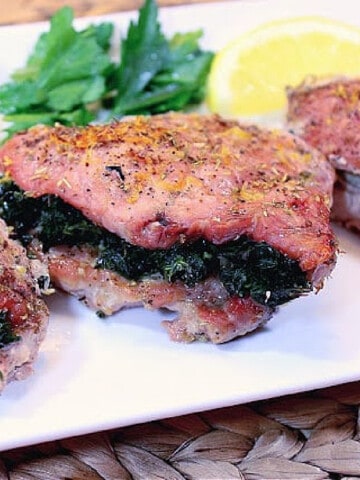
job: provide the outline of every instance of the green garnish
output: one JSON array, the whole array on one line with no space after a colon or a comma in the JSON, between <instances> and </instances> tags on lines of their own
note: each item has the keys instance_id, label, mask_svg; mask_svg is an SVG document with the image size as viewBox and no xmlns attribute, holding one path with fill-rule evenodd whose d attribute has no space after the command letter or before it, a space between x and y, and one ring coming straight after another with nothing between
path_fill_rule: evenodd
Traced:
<instances>
[{"instance_id":1,"label":"green garnish","mask_svg":"<svg viewBox=\"0 0 360 480\"><path fill-rule=\"evenodd\" d=\"M213 57L213 53L200 49L199 40L202 35L202 31L175 34L170 40L163 35L158 19L158 9L156 3L152 0L147 0L139 12L138 23L132 22L129 27L126 38L121 41L121 55L119 67L114 80L117 93L112 110L117 114L158 113L173 110L179 110L190 104L200 103L204 97L206 80Z\"/></svg>"},{"instance_id":2,"label":"green garnish","mask_svg":"<svg viewBox=\"0 0 360 480\"><path fill-rule=\"evenodd\" d=\"M201 50L199 43L202 32L179 33L169 40L163 35L158 19L158 9L155 0L146 0L139 12L138 22L131 22L126 37L121 40L119 60L115 61L109 56L114 27L112 23L104 22L79 31L74 28L72 7L63 7L51 18L50 29L39 37L24 67L14 72L9 82L0 86L0 111L9 125L7 129L7 138L15 133L40 123L52 125L58 122L65 125L85 125L96 119L101 111L107 109L109 119L127 114L154 113L181 109L190 104L203 101L206 79L214 53Z\"/></svg>"},{"instance_id":3,"label":"green garnish","mask_svg":"<svg viewBox=\"0 0 360 480\"><path fill-rule=\"evenodd\" d=\"M0 348L1 348L10 343L20 340L19 336L13 333L12 329L11 324L8 318L8 311L6 310L0 310Z\"/></svg>"},{"instance_id":4,"label":"green garnish","mask_svg":"<svg viewBox=\"0 0 360 480\"><path fill-rule=\"evenodd\" d=\"M7 130L8 136L18 131L39 123L52 124L59 122L66 125L78 124L85 125L95 118L95 113L88 107L92 103L100 100L106 94L106 79L114 67L108 53L113 27L110 23L105 23L95 26L91 25L84 30L76 31L73 25L73 10L69 7L63 7L52 17L49 31L44 33L38 38L33 51L26 63L25 67L14 72L11 77L11 81L0 87L0 110L5 116L5 121L12 123Z\"/></svg>"}]
</instances>

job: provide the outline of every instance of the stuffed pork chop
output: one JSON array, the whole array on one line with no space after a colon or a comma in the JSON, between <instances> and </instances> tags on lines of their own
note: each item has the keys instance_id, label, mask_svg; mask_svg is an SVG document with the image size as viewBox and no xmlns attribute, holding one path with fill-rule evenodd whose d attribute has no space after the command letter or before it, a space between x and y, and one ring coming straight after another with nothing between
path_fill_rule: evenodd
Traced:
<instances>
[{"instance_id":1,"label":"stuffed pork chop","mask_svg":"<svg viewBox=\"0 0 360 480\"><path fill-rule=\"evenodd\" d=\"M45 336L48 320L48 311L44 302L40 297L40 285L48 274L45 266L36 259L31 260L27 257L25 249L17 242L10 238L6 224L0 218L0 263L1 267L0 274L0 393L8 382L25 378L32 372L32 365L38 354L39 348Z\"/></svg>"},{"instance_id":2,"label":"stuffed pork chop","mask_svg":"<svg viewBox=\"0 0 360 480\"><path fill-rule=\"evenodd\" d=\"M319 149L334 167L337 174L334 189L334 198L331 218L343 224L348 228L360 231L360 79L353 79L335 78L327 82L309 81L297 88L288 90L288 125L291 130L302 137L311 145Z\"/></svg>"},{"instance_id":3,"label":"stuffed pork chop","mask_svg":"<svg viewBox=\"0 0 360 480\"><path fill-rule=\"evenodd\" d=\"M177 319L164 323L173 339L187 341L199 338L221 343L253 330L269 319L277 306L321 286L335 263L336 246L329 219L334 172L324 157L301 140L289 134L243 125L214 116L173 113L149 117L137 117L106 125L68 128L38 126L16 136L5 144L0 153L2 169L13 181L2 196L18 202L15 219L8 215L7 220L17 228L19 236L34 235L42 242L48 257L50 274L55 284L83 299L88 305L107 315L126 306L142 304L150 308L167 308L178 312ZM19 219L21 210L33 213Z\"/></svg>"}]
</instances>

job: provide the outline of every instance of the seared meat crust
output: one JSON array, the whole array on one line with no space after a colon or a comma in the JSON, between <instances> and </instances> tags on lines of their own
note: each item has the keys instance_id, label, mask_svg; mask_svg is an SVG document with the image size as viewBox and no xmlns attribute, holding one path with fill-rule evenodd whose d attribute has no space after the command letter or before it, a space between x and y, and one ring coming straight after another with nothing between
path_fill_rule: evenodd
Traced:
<instances>
[{"instance_id":1,"label":"seared meat crust","mask_svg":"<svg viewBox=\"0 0 360 480\"><path fill-rule=\"evenodd\" d=\"M32 370L32 364L38 353L39 346L44 338L48 321L48 310L44 302L40 297L40 292L36 278L44 272L44 266L40 266L38 260L29 260L23 247L9 237L5 223L0 218L0 241L1 245L0 252L0 311L6 315L6 320L14 338L8 343L0 343L0 392L10 380L25 378Z\"/></svg>"},{"instance_id":2,"label":"seared meat crust","mask_svg":"<svg viewBox=\"0 0 360 480\"><path fill-rule=\"evenodd\" d=\"M63 127L35 127L11 139L0 151L0 163L20 187L35 196L49 193L58 195L65 201L82 211L91 220L132 243L147 248L167 248L177 242L187 242L201 237L218 244L246 235L256 241L264 241L298 262L312 281L320 283L334 261L335 250L334 237L328 222L334 176L332 169L321 155L295 136L278 131L270 131L223 120L216 116L173 114L131 118L110 125L67 128Z\"/></svg>"},{"instance_id":3,"label":"seared meat crust","mask_svg":"<svg viewBox=\"0 0 360 480\"><path fill-rule=\"evenodd\" d=\"M308 82L295 89L288 89L288 125L291 130L303 138L311 145L321 151L337 171L337 176L333 197L332 219L341 223L348 228L360 230L360 79L350 79L336 78L325 83L313 82Z\"/></svg>"},{"instance_id":4,"label":"seared meat crust","mask_svg":"<svg viewBox=\"0 0 360 480\"><path fill-rule=\"evenodd\" d=\"M53 193L82 212L89 219L132 244L149 249L166 249L175 244L192 242L200 238L220 245L243 235L256 242L264 242L296 261L314 287L319 288L335 263L336 243L328 220L335 172L321 154L293 135L223 120L217 116L173 113L149 117L138 117L107 125L70 128L38 126L14 137L0 151L0 165L19 187L35 197ZM218 278L210 277L190 287L179 281L172 283L159 278L143 278L138 281L128 280L109 270L96 268L96 253L84 246L54 246L47 253L50 275L56 286L83 299L91 308L110 314L124 307L141 304L148 308L166 308L178 312L177 320L163 322L173 340L189 341L201 338L221 343L253 330L268 320L273 312L269 305L260 305L249 297L231 296Z\"/></svg>"},{"instance_id":5,"label":"seared meat crust","mask_svg":"<svg viewBox=\"0 0 360 480\"><path fill-rule=\"evenodd\" d=\"M299 87L288 90L288 109L287 118L289 128L295 133L305 139L308 143L322 152L336 169L360 174L360 113L359 109L360 103L360 79L334 79L326 83L312 82L305 83Z\"/></svg>"}]
</instances>

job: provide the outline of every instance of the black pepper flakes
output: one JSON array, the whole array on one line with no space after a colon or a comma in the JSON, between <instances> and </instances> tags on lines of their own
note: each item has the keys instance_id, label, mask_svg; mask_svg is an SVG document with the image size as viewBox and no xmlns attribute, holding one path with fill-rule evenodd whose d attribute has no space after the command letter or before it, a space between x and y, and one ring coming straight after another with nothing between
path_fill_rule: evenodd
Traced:
<instances>
[{"instance_id":1,"label":"black pepper flakes","mask_svg":"<svg viewBox=\"0 0 360 480\"><path fill-rule=\"evenodd\" d=\"M122 181L126 180L125 179L125 176L121 168L121 166L110 165L105 167L105 170L111 172L111 171L115 171L119 176Z\"/></svg>"}]
</instances>

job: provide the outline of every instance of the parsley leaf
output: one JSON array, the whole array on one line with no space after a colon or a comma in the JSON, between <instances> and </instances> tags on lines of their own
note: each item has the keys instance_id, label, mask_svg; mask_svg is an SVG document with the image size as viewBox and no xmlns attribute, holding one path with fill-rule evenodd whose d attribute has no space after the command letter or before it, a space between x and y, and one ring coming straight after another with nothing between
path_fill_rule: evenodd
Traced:
<instances>
[{"instance_id":1,"label":"parsley leaf","mask_svg":"<svg viewBox=\"0 0 360 480\"><path fill-rule=\"evenodd\" d=\"M177 33L170 40L165 37L161 30L158 20L158 9L154 0L146 0L144 5L139 12L138 23L131 22L126 37L121 43L121 56L115 86L117 93L113 107L113 112L118 115L145 113L158 113L170 110L180 110L188 104L201 102L204 97L206 80L213 57L213 53L204 51L199 47L199 40L202 35L201 31L191 32L183 34Z\"/></svg>"},{"instance_id":2,"label":"parsley leaf","mask_svg":"<svg viewBox=\"0 0 360 480\"><path fill-rule=\"evenodd\" d=\"M114 67L108 53L113 27L110 23L105 23L95 26L91 26L82 31L78 32L73 28L73 10L69 7L63 7L52 17L49 31L42 34L35 45L33 52L28 59L25 67L14 72L10 82L0 86L0 111L5 114L5 121L10 122L7 132L8 136L39 121L48 124L52 124L59 121L65 124L71 124L75 123L85 124L95 118L95 113L88 108L88 104L101 100L106 92L106 77Z\"/></svg>"},{"instance_id":3,"label":"parsley leaf","mask_svg":"<svg viewBox=\"0 0 360 480\"><path fill-rule=\"evenodd\" d=\"M151 0L147 0L143 7L139 11L138 23L131 22L128 29L127 36L121 43L121 56L117 82L118 95L115 104L114 112L123 112L123 107L129 99L136 97L149 83L155 74L160 70L169 58L169 49L168 44L163 34L161 33L160 26L157 20L158 10L156 3Z\"/></svg>"},{"instance_id":4,"label":"parsley leaf","mask_svg":"<svg viewBox=\"0 0 360 480\"><path fill-rule=\"evenodd\" d=\"M177 33L169 40L163 33L158 18L158 8L155 0L147 0L139 11L138 20L130 22L125 38L121 39L119 61L113 61L110 56L110 48L114 27L112 23L105 22L90 26L78 32L73 25L74 20L72 7L60 8L51 19L49 30L40 35L24 67L15 71L8 82L0 86L0 111L8 125L6 131L8 138L18 131L26 129L38 123L51 125L59 122L65 125L85 125L98 118L101 109L106 108L110 117L141 113L150 114L182 109L189 105L200 103L204 99L206 80L214 53L202 50L199 44L203 31Z\"/></svg>"}]
</instances>

